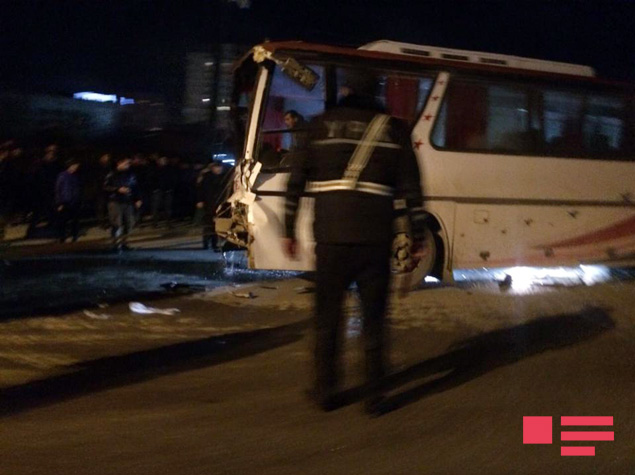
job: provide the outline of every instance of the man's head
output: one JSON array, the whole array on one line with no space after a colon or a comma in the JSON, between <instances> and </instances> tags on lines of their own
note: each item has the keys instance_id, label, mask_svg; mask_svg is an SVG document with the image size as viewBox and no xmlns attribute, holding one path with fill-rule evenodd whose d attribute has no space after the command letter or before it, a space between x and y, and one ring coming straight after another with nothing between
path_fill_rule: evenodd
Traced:
<instances>
[{"instance_id":1,"label":"man's head","mask_svg":"<svg viewBox=\"0 0 635 475\"><path fill-rule=\"evenodd\" d=\"M102 154L99 159L99 163L103 166L107 166L110 165L111 159L111 158L110 154L106 153L104 154Z\"/></svg>"},{"instance_id":2,"label":"man's head","mask_svg":"<svg viewBox=\"0 0 635 475\"><path fill-rule=\"evenodd\" d=\"M213 173L217 175L218 175L222 174L223 170L223 166L222 163L217 161L213 161L210 165L210 168Z\"/></svg>"},{"instance_id":3,"label":"man's head","mask_svg":"<svg viewBox=\"0 0 635 475\"><path fill-rule=\"evenodd\" d=\"M73 174L77 172L80 166L80 164L77 160L71 159L72 160L68 160L65 164L66 169L69 173Z\"/></svg>"},{"instance_id":4,"label":"man's head","mask_svg":"<svg viewBox=\"0 0 635 475\"><path fill-rule=\"evenodd\" d=\"M116 167L118 171L124 171L129 170L130 166L131 166L131 162L130 158L126 157L121 157L117 159Z\"/></svg>"},{"instance_id":5,"label":"man's head","mask_svg":"<svg viewBox=\"0 0 635 475\"><path fill-rule=\"evenodd\" d=\"M284 121L286 126L290 129L295 128L295 127L300 120L301 118L300 114L297 111L293 110L288 110L284 115Z\"/></svg>"}]
</instances>

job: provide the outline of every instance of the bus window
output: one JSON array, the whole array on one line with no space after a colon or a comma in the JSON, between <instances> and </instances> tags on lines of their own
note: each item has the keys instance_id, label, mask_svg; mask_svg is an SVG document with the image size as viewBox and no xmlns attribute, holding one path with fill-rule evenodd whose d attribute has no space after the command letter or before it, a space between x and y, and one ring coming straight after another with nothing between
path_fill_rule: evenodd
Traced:
<instances>
[{"instance_id":1,"label":"bus window","mask_svg":"<svg viewBox=\"0 0 635 475\"><path fill-rule=\"evenodd\" d=\"M434 81L433 77L424 77L380 70L376 72L377 76L378 87L376 99L386 110L389 115L404 120L411 128L423 111ZM353 69L343 68L337 68L338 102L343 96L343 88L346 83L346 75Z\"/></svg>"},{"instance_id":2,"label":"bus window","mask_svg":"<svg viewBox=\"0 0 635 475\"><path fill-rule=\"evenodd\" d=\"M432 133L432 142L436 147L454 150L489 151L499 151L505 153L528 153L532 151L536 133L530 126L529 111L530 103L528 91L522 88L504 85L489 85L471 81L457 80L451 83Z\"/></svg>"},{"instance_id":3,"label":"bus window","mask_svg":"<svg viewBox=\"0 0 635 475\"><path fill-rule=\"evenodd\" d=\"M325 109L326 93L324 74L324 67L312 65L309 67L320 76L319 83L310 91L295 83L276 66L272 78L262 124L257 158L263 165L263 170L290 166L293 156L293 152L300 147L306 140L308 122L314 117L322 113ZM292 115L297 120L291 121L285 121L285 115Z\"/></svg>"},{"instance_id":4,"label":"bus window","mask_svg":"<svg viewBox=\"0 0 635 475\"><path fill-rule=\"evenodd\" d=\"M581 116L584 99L582 95L568 92L556 91L544 91L543 96L544 120L544 138L547 154L558 156L583 156L583 149L581 127Z\"/></svg>"},{"instance_id":5,"label":"bus window","mask_svg":"<svg viewBox=\"0 0 635 475\"><path fill-rule=\"evenodd\" d=\"M614 97L592 95L587 98L587 104L582 126L583 141L585 149L591 154L600 158L626 155L626 136L624 120L627 116L627 105L625 100Z\"/></svg>"}]
</instances>

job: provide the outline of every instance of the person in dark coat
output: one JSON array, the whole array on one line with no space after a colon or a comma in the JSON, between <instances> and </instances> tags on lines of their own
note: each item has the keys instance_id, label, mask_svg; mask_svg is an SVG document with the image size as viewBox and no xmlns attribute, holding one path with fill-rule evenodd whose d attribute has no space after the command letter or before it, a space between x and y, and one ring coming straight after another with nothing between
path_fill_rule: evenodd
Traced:
<instances>
[{"instance_id":1,"label":"person in dark coat","mask_svg":"<svg viewBox=\"0 0 635 475\"><path fill-rule=\"evenodd\" d=\"M65 242L67 235L67 228L70 222L70 228L72 241L76 242L79 236L79 223L81 196L81 190L77 172L80 166L79 161L71 160L66 163L66 169L58 175L55 186L55 201L58 218L58 235L60 242Z\"/></svg>"},{"instance_id":2,"label":"person in dark coat","mask_svg":"<svg viewBox=\"0 0 635 475\"><path fill-rule=\"evenodd\" d=\"M303 117L296 110L289 110L285 112L283 119L291 134L290 141L289 151L293 152L295 151L306 149L308 136L306 131L307 123Z\"/></svg>"},{"instance_id":3,"label":"person in dark coat","mask_svg":"<svg viewBox=\"0 0 635 475\"><path fill-rule=\"evenodd\" d=\"M100 226L104 229L108 229L109 226L107 208L107 195L104 191L103 188L106 178L112 171L113 167L112 168L111 156L109 153L105 153L100 156L97 167L96 175L99 188L96 194L96 216L99 227Z\"/></svg>"},{"instance_id":4,"label":"person in dark coat","mask_svg":"<svg viewBox=\"0 0 635 475\"><path fill-rule=\"evenodd\" d=\"M54 199L55 193L55 186L58 175L63 169L58 158L58 150L57 145L52 144L46 147L44 156L41 160L34 164L32 171L32 180L33 206L31 218L27 232L27 236L33 235L41 221L46 221L48 226L52 225L55 221L56 215Z\"/></svg>"},{"instance_id":5,"label":"person in dark coat","mask_svg":"<svg viewBox=\"0 0 635 475\"><path fill-rule=\"evenodd\" d=\"M115 248L120 251L128 248L126 243L129 234L133 229L135 222L135 210L141 208L142 204L141 196L136 177L130 169L131 161L128 157L124 157L117 160L116 169L107 176L104 185L104 190L107 194L108 200L108 209L109 219L111 226L111 234Z\"/></svg>"},{"instance_id":6,"label":"person in dark coat","mask_svg":"<svg viewBox=\"0 0 635 475\"><path fill-rule=\"evenodd\" d=\"M386 371L387 361L385 353L385 317L389 287L391 246L393 238L394 199L404 200L408 208L414 242L413 255L421 258L425 233L419 168L412 148L409 131L402 122L386 115L375 99L377 80L370 72L359 71L349 77L347 95L334 107L312 121L309 146L292 169L288 184L285 208L285 236L283 246L286 255L294 259L298 252L295 237L296 218L300 198L307 191L315 194L314 236L316 241L316 292L314 368L315 376L309 395L324 411L333 410L341 404L338 395L340 379L339 357L343 324L343 299L351 283L356 281L362 304L367 393L364 410L373 415L379 410L382 399L381 383Z\"/></svg>"},{"instance_id":7,"label":"person in dark coat","mask_svg":"<svg viewBox=\"0 0 635 475\"><path fill-rule=\"evenodd\" d=\"M148 213L147 205L151 202L150 195L150 183L152 170L148 161L143 154L137 153L131 160L131 164L130 169L136 178L142 204L141 208L135 209L135 222L139 224L142 222L144 215Z\"/></svg>"},{"instance_id":8,"label":"person in dark coat","mask_svg":"<svg viewBox=\"0 0 635 475\"><path fill-rule=\"evenodd\" d=\"M179 177L175 172L173 168L169 166L167 157L160 157L157 161L156 168L152 171L151 186L151 210L153 223L153 227L158 227L159 220L162 214L165 216L167 227L171 225L170 221L173 217L174 205L174 197Z\"/></svg>"},{"instance_id":9,"label":"person in dark coat","mask_svg":"<svg viewBox=\"0 0 635 475\"><path fill-rule=\"evenodd\" d=\"M216 211L223 197L223 192L224 178L223 167L220 162L214 161L207 167L202 170L197 180L197 198L198 196L197 208L203 210L203 226L202 230L203 248L208 249L212 248L214 251L219 252L218 241L218 237L215 231L214 222Z\"/></svg>"},{"instance_id":10,"label":"person in dark coat","mask_svg":"<svg viewBox=\"0 0 635 475\"><path fill-rule=\"evenodd\" d=\"M5 235L5 228L9 220L9 216L11 207L10 204L12 200L11 191L12 193L11 178L11 169L9 160L9 150L0 148L0 240L4 239Z\"/></svg>"}]
</instances>

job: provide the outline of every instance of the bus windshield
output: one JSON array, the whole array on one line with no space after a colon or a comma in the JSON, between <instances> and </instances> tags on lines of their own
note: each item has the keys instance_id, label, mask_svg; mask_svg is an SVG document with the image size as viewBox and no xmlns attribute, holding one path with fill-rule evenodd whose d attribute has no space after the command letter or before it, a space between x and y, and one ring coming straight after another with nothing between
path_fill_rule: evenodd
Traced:
<instances>
[{"instance_id":1,"label":"bus windshield","mask_svg":"<svg viewBox=\"0 0 635 475\"><path fill-rule=\"evenodd\" d=\"M320 76L317 83L310 91L294 81L276 66L273 71L262 119L256 157L262 164L263 170L287 168L293 163L294 153L306 144L309 124L312 119L325 111L331 102L338 102L344 94L345 77L354 67L328 66L309 63L309 67ZM416 75L376 69L379 87L376 99L392 116L400 118L413 125L424 107L434 80L434 75Z\"/></svg>"}]
</instances>

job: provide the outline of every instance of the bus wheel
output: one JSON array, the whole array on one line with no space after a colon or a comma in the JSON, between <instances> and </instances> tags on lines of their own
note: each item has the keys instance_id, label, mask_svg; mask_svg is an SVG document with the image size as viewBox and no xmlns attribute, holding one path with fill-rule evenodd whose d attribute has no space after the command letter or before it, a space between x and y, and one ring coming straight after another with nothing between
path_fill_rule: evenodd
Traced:
<instances>
[{"instance_id":1,"label":"bus wheel","mask_svg":"<svg viewBox=\"0 0 635 475\"><path fill-rule=\"evenodd\" d=\"M443 254L443 244L440 236L426 228L425 244L427 252L425 257L415 265L410 252L412 243L410 236L405 233L400 233L396 235L393 241L391 259L393 288L398 289L415 288L424 280L426 276L430 276L440 279L442 278Z\"/></svg>"}]
</instances>

